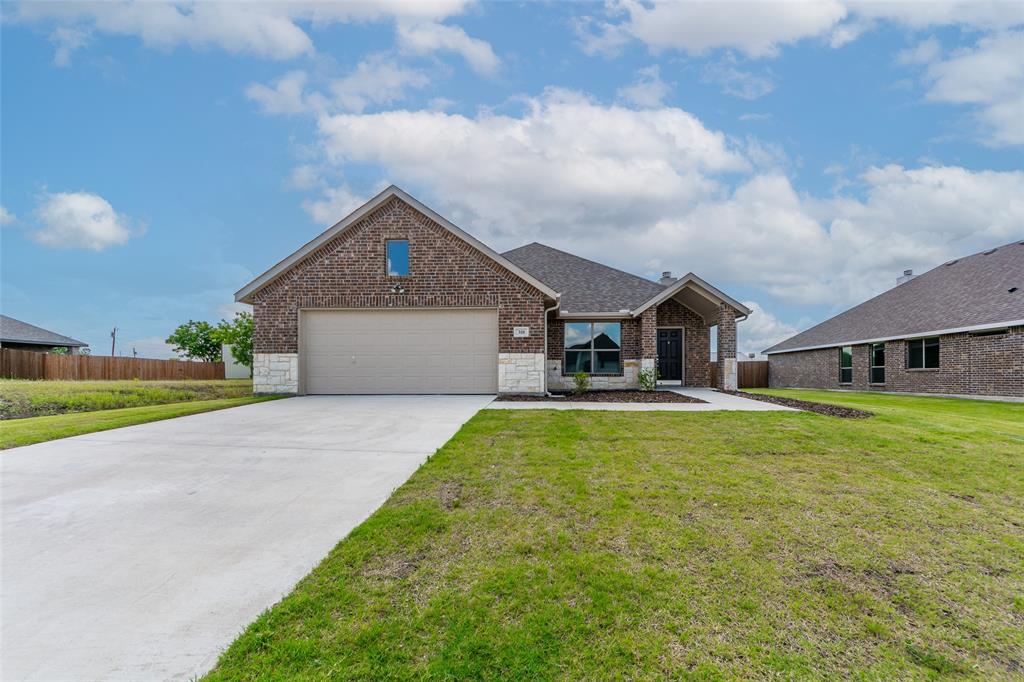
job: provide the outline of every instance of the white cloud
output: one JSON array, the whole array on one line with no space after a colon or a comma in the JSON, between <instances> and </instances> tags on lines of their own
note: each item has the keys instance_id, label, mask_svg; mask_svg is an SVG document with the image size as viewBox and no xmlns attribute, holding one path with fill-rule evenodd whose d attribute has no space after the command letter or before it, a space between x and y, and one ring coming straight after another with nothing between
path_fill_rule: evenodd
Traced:
<instances>
[{"instance_id":1,"label":"white cloud","mask_svg":"<svg viewBox=\"0 0 1024 682\"><path fill-rule=\"evenodd\" d=\"M255 83L249 85L245 91L248 98L258 103L265 113L276 115L307 113L311 108L304 91L309 77L306 72L297 70L288 73L275 80L272 86Z\"/></svg>"},{"instance_id":2,"label":"white cloud","mask_svg":"<svg viewBox=\"0 0 1024 682\"><path fill-rule=\"evenodd\" d=\"M932 36L913 47L899 52L897 56L897 62L901 64L908 65L926 64L936 60L941 53L941 46L936 38Z\"/></svg>"},{"instance_id":3,"label":"white cloud","mask_svg":"<svg viewBox=\"0 0 1024 682\"><path fill-rule=\"evenodd\" d=\"M2 206L0 206L0 226L14 224L17 220L15 215Z\"/></svg>"},{"instance_id":4,"label":"white cloud","mask_svg":"<svg viewBox=\"0 0 1024 682\"><path fill-rule=\"evenodd\" d=\"M429 84L429 78L421 72L398 65L385 55L372 55L359 63L353 71L343 77L325 82L325 92L306 89L310 79L306 72L299 70L290 72L273 81L271 85L252 83L246 89L246 95L260 106L265 113L276 115L285 115L342 110L362 113L368 106L390 104L405 99L410 89L422 88Z\"/></svg>"},{"instance_id":5,"label":"white cloud","mask_svg":"<svg viewBox=\"0 0 1024 682\"><path fill-rule=\"evenodd\" d=\"M775 78L770 72L760 75L739 69L734 59L728 58L720 61L708 63L703 70L702 82L718 84L726 94L744 99L751 100L757 99L772 92L776 86Z\"/></svg>"},{"instance_id":6,"label":"white cloud","mask_svg":"<svg viewBox=\"0 0 1024 682\"><path fill-rule=\"evenodd\" d=\"M957 25L976 30L999 30L1024 23L1024 4L999 0L970 0L889 2L846 0L807 0L794 2L748 1L731 3L620 0L607 3L609 20L583 19L576 22L584 50L589 54L615 51L631 40L639 40L655 52L670 49L699 54L716 49L733 49L753 58L774 57L780 48L807 39L828 40L831 46L837 48L850 42L879 22L888 22L918 30L936 26Z\"/></svg>"},{"instance_id":7,"label":"white cloud","mask_svg":"<svg viewBox=\"0 0 1024 682\"><path fill-rule=\"evenodd\" d=\"M5 20L29 23L51 23L58 27L52 38L59 45L55 61L66 64L74 50L82 46L91 32L137 36L147 46L164 49L186 44L194 48L216 47L234 53L241 53L276 59L289 59L314 52L313 41L300 24L319 26L341 23L393 20L435 21L463 12L467 0L396 0L389 2L313 2L287 1L254 3L165 1L135 2L22 2L5 12Z\"/></svg>"},{"instance_id":8,"label":"white cloud","mask_svg":"<svg viewBox=\"0 0 1024 682\"><path fill-rule=\"evenodd\" d=\"M947 103L975 105L979 107L977 117L985 129L988 143L995 145L1024 145L1024 31L1012 31L981 38L974 48L957 53L944 60L934 61L927 67L926 76L930 86L927 96L929 100Z\"/></svg>"},{"instance_id":9,"label":"white cloud","mask_svg":"<svg viewBox=\"0 0 1024 682\"><path fill-rule=\"evenodd\" d=\"M54 54L53 63L59 67L65 67L70 65L72 52L88 44L91 38L90 30L68 26L58 26L51 34L50 39L57 47Z\"/></svg>"},{"instance_id":10,"label":"white cloud","mask_svg":"<svg viewBox=\"0 0 1024 682\"><path fill-rule=\"evenodd\" d=\"M429 78L421 72L400 66L386 57L378 54L359 63L354 71L346 76L331 83L330 90L336 103L342 108L349 111L361 112L370 104L388 104L404 99L408 90L424 87L429 84Z\"/></svg>"},{"instance_id":11,"label":"white cloud","mask_svg":"<svg viewBox=\"0 0 1024 682\"><path fill-rule=\"evenodd\" d=\"M332 188L324 188L319 199L303 201L302 207L315 222L324 225L330 225L335 223L346 216L365 202L366 198L356 194L346 185Z\"/></svg>"},{"instance_id":12,"label":"white cloud","mask_svg":"<svg viewBox=\"0 0 1024 682\"><path fill-rule=\"evenodd\" d=\"M793 335L799 331L797 327L782 321L755 301L744 301L745 305L752 310L751 316L737 324L737 351L744 354L749 353L759 354L763 350Z\"/></svg>"},{"instance_id":13,"label":"white cloud","mask_svg":"<svg viewBox=\"0 0 1024 682\"><path fill-rule=\"evenodd\" d=\"M661 80L659 65L652 65L638 70L637 77L631 85L620 88L617 92L617 98L641 107L656 107L661 105L670 92L670 88L668 84Z\"/></svg>"},{"instance_id":14,"label":"white cloud","mask_svg":"<svg viewBox=\"0 0 1024 682\"><path fill-rule=\"evenodd\" d=\"M135 233L128 218L115 212L110 203L98 195L85 192L47 193L34 213L39 226L30 233L33 239L48 247L68 249L83 249L99 251L127 242Z\"/></svg>"},{"instance_id":15,"label":"white cloud","mask_svg":"<svg viewBox=\"0 0 1024 682\"><path fill-rule=\"evenodd\" d=\"M449 51L461 55L475 72L485 75L494 75L500 67L500 61L488 42L468 36L462 28L434 22L411 23L400 21L397 26L399 46L403 51L413 54L427 54L439 51Z\"/></svg>"},{"instance_id":16,"label":"white cloud","mask_svg":"<svg viewBox=\"0 0 1024 682\"><path fill-rule=\"evenodd\" d=\"M839 0L822 0L814 2L739 2L729 3L656 1L652 3L642 3L636 0L624 0L613 5L613 13L626 15L621 23L606 22L600 25L598 32L585 39L584 48L591 52L604 51L620 46L628 37L640 40L653 50L677 49L698 55L716 48L736 49L751 57L768 57L777 54L779 47L808 37L825 35L846 16L847 10Z\"/></svg>"},{"instance_id":17,"label":"white cloud","mask_svg":"<svg viewBox=\"0 0 1024 682\"><path fill-rule=\"evenodd\" d=\"M527 100L525 113L520 117L480 112L475 118L435 111L392 111L366 115L342 114L318 118L323 147L329 161L341 165L351 162L382 165L393 178L431 188L433 195L448 199L451 217L475 229L519 235L545 227L562 231L565 238L589 239L588 224L607 225L657 215L719 190L711 174L748 169L748 163L727 144L724 135L707 130L692 114L673 108L639 111L617 106L605 107L573 91L549 90L540 97Z\"/></svg>"},{"instance_id":18,"label":"white cloud","mask_svg":"<svg viewBox=\"0 0 1024 682\"><path fill-rule=\"evenodd\" d=\"M350 163L379 168L380 176L410 189L455 222L501 250L535 240L652 277L660 270L695 271L713 282L759 289L776 302L838 306L850 305L891 286L897 273L908 267L917 269L1018 238L1024 230L1024 172L973 171L953 166L869 166L866 173L844 180L837 196L818 198L797 194L785 170L790 165L782 148L751 137L741 142L709 129L690 113L674 107L633 108L602 104L578 92L552 89L524 101L521 113L499 115L485 109L472 116L431 110L317 115L322 175L344 170ZM366 199L366 188L330 187L318 180L321 194L304 202L304 209L320 224L332 224Z\"/></svg>"}]
</instances>

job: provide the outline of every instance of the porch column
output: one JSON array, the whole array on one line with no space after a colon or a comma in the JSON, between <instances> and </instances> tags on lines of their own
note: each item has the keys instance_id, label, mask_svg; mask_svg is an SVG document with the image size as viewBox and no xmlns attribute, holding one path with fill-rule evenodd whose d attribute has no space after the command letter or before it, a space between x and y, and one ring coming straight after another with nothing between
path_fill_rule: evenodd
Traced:
<instances>
[{"instance_id":1,"label":"porch column","mask_svg":"<svg viewBox=\"0 0 1024 682\"><path fill-rule=\"evenodd\" d=\"M730 391L737 391L737 380L736 311L725 303L719 305L718 316L717 345L717 371L718 387L723 390Z\"/></svg>"},{"instance_id":2,"label":"porch column","mask_svg":"<svg viewBox=\"0 0 1024 682\"><path fill-rule=\"evenodd\" d=\"M640 323L640 331L641 337L640 342L641 370L656 368L657 330L656 306L652 306L641 313Z\"/></svg>"}]
</instances>

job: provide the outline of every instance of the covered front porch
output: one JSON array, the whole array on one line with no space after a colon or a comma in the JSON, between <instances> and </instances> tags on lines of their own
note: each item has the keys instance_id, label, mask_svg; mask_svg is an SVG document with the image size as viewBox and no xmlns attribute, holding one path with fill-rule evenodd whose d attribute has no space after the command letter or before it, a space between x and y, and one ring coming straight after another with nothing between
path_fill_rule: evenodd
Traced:
<instances>
[{"instance_id":1,"label":"covered front porch","mask_svg":"<svg viewBox=\"0 0 1024 682\"><path fill-rule=\"evenodd\" d=\"M727 390L735 390L737 377L736 322L749 314L749 310L692 275L687 275L635 310L624 310L616 314L591 314L560 310L549 313L548 322L546 366L547 387L549 391L572 390L575 374L581 372L589 376L590 388L598 390L633 389L640 387L641 372L654 372L660 386L705 387L716 385ZM711 327L717 327L718 363L711 363Z\"/></svg>"}]
</instances>

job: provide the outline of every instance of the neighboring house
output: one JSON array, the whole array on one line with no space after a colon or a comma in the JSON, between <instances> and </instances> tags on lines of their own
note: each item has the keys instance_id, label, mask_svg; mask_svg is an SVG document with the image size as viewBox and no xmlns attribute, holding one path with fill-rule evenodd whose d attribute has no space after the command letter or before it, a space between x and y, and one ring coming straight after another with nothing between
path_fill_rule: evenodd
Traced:
<instances>
[{"instance_id":1,"label":"neighboring house","mask_svg":"<svg viewBox=\"0 0 1024 682\"><path fill-rule=\"evenodd\" d=\"M654 282L536 243L500 255L393 185L240 290L235 300L254 305L254 388L255 392L316 393L537 393L571 386L573 372L588 372L595 388L637 387L640 369L660 367L663 380L694 386L708 386L709 327L718 325L718 343L727 358L735 358L736 320L752 311L693 274ZM735 359L718 367L721 385L736 387Z\"/></svg>"},{"instance_id":2,"label":"neighboring house","mask_svg":"<svg viewBox=\"0 0 1024 682\"><path fill-rule=\"evenodd\" d=\"M237 362L231 352L231 344L222 344L222 358L225 368L225 379L248 379L251 375L250 369L246 366Z\"/></svg>"},{"instance_id":3,"label":"neighboring house","mask_svg":"<svg viewBox=\"0 0 1024 682\"><path fill-rule=\"evenodd\" d=\"M26 323L4 315L0 315L0 346L6 348L44 352L48 352L56 348L67 348L70 353L76 354L84 347L88 347L87 343Z\"/></svg>"},{"instance_id":4,"label":"neighboring house","mask_svg":"<svg viewBox=\"0 0 1024 682\"><path fill-rule=\"evenodd\" d=\"M1024 240L945 263L917 277L907 270L894 288L764 351L769 357L770 386L891 391L967 395L1024 396Z\"/></svg>"}]
</instances>

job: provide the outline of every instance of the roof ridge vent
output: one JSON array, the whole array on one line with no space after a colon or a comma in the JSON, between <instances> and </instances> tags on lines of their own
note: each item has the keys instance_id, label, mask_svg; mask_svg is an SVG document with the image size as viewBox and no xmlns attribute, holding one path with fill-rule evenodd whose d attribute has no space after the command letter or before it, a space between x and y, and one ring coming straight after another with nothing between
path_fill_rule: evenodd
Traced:
<instances>
[{"instance_id":1,"label":"roof ridge vent","mask_svg":"<svg viewBox=\"0 0 1024 682\"><path fill-rule=\"evenodd\" d=\"M989 255L993 253L998 250L998 247L996 247L985 251L984 251L982 255Z\"/></svg>"},{"instance_id":2,"label":"roof ridge vent","mask_svg":"<svg viewBox=\"0 0 1024 682\"><path fill-rule=\"evenodd\" d=\"M955 264L960 260L958 259L954 259L950 261L949 261L944 264L946 266L951 266Z\"/></svg>"}]
</instances>

